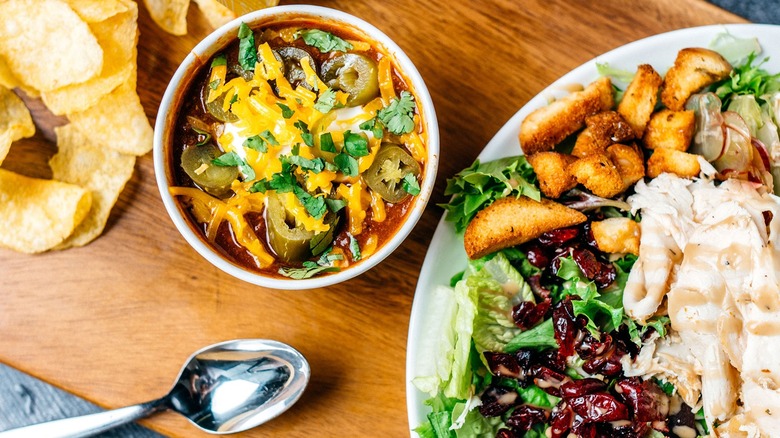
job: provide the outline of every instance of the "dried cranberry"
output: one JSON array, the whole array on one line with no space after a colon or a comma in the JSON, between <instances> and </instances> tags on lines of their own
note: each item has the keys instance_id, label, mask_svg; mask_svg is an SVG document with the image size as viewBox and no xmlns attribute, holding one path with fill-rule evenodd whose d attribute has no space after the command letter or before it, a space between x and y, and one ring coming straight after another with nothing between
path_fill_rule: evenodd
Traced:
<instances>
[{"instance_id":1,"label":"dried cranberry","mask_svg":"<svg viewBox=\"0 0 780 438\"><path fill-rule=\"evenodd\" d=\"M585 379L568 381L561 385L560 391L563 398L566 399L583 396L584 395L597 393L606 391L607 387L606 383L598 379L592 378L587 378Z\"/></svg>"},{"instance_id":2,"label":"dried cranberry","mask_svg":"<svg viewBox=\"0 0 780 438\"><path fill-rule=\"evenodd\" d=\"M587 331L580 341L576 344L575 348L580 358L587 360L593 357L602 355L612 347L612 336L603 333L601 342L598 340Z\"/></svg>"},{"instance_id":3,"label":"dried cranberry","mask_svg":"<svg viewBox=\"0 0 780 438\"><path fill-rule=\"evenodd\" d=\"M524 330L528 330L538 324L544 317L551 306L551 300L548 299L537 304L530 301L524 301L513 307L512 316L514 322L516 326Z\"/></svg>"},{"instance_id":4,"label":"dried cranberry","mask_svg":"<svg viewBox=\"0 0 780 438\"><path fill-rule=\"evenodd\" d=\"M543 233L538 239L540 244L549 247L558 247L578 237L580 233L579 229L575 227L569 228L561 228Z\"/></svg>"},{"instance_id":5,"label":"dried cranberry","mask_svg":"<svg viewBox=\"0 0 780 438\"><path fill-rule=\"evenodd\" d=\"M551 438L560 438L567 437L572 424L573 417L573 413L570 407L566 403L562 401L552 411L550 418L550 428Z\"/></svg>"},{"instance_id":6,"label":"dried cranberry","mask_svg":"<svg viewBox=\"0 0 780 438\"><path fill-rule=\"evenodd\" d=\"M571 428L571 432L575 435L580 438L597 438L597 432L596 425L591 423L587 421L581 416L575 413L574 412L573 419Z\"/></svg>"},{"instance_id":7,"label":"dried cranberry","mask_svg":"<svg viewBox=\"0 0 780 438\"><path fill-rule=\"evenodd\" d=\"M522 434L524 432L526 432L532 428L534 424L541 423L546 423L549 415L549 411L538 407L527 405L522 405L517 407L506 421L506 425L510 427L514 432Z\"/></svg>"},{"instance_id":8,"label":"dried cranberry","mask_svg":"<svg viewBox=\"0 0 780 438\"><path fill-rule=\"evenodd\" d=\"M564 373L567 368L567 364L565 359L561 356L559 351L554 349L550 349L535 355L534 360L535 363L549 368L560 373Z\"/></svg>"},{"instance_id":9,"label":"dried cranberry","mask_svg":"<svg viewBox=\"0 0 780 438\"><path fill-rule=\"evenodd\" d=\"M541 282L542 277L540 273L529 277L525 280L529 285L535 297L539 301L551 300L551 291L542 285Z\"/></svg>"},{"instance_id":10,"label":"dried cranberry","mask_svg":"<svg viewBox=\"0 0 780 438\"><path fill-rule=\"evenodd\" d=\"M636 431L637 426L641 429L646 429L646 425L644 428L638 425L633 425L631 423L625 424L615 425L611 423L603 423L596 426L599 435L612 438L636 438L645 437L649 430L644 430L641 434Z\"/></svg>"},{"instance_id":11,"label":"dried cranberry","mask_svg":"<svg viewBox=\"0 0 780 438\"><path fill-rule=\"evenodd\" d=\"M493 417L501 415L513 406L521 402L519 395L516 391L505 387L495 386L490 386L482 395L482 404L479 408L479 412L486 417Z\"/></svg>"},{"instance_id":12,"label":"dried cranberry","mask_svg":"<svg viewBox=\"0 0 780 438\"><path fill-rule=\"evenodd\" d=\"M594 281L599 288L605 288L612 284L616 277L616 271L613 264L599 261L591 251L586 249L576 249L572 251L572 258L583 273L587 278Z\"/></svg>"},{"instance_id":13,"label":"dried cranberry","mask_svg":"<svg viewBox=\"0 0 780 438\"><path fill-rule=\"evenodd\" d=\"M668 398L658 385L650 381L644 381L635 377L620 380L616 382L615 391L622 399L627 406L632 410L635 421L643 423L659 421L665 419L669 411L669 403Z\"/></svg>"},{"instance_id":14,"label":"dried cranberry","mask_svg":"<svg viewBox=\"0 0 780 438\"><path fill-rule=\"evenodd\" d=\"M590 374L601 374L607 377L614 377L618 375L622 372L622 366L620 359L626 354L625 345L622 341L617 340L601 355L591 358L583 364L583 369Z\"/></svg>"},{"instance_id":15,"label":"dried cranberry","mask_svg":"<svg viewBox=\"0 0 780 438\"><path fill-rule=\"evenodd\" d=\"M667 421L668 429L674 433L675 427L688 428L696 430L696 423L695 416L691 409L687 404L680 402L680 407L679 411L672 415L670 415Z\"/></svg>"},{"instance_id":16,"label":"dried cranberry","mask_svg":"<svg viewBox=\"0 0 780 438\"><path fill-rule=\"evenodd\" d=\"M550 258L544 249L536 241L527 245L526 250L526 255L528 260L530 264L540 269L543 269L547 267L550 261Z\"/></svg>"},{"instance_id":17,"label":"dried cranberry","mask_svg":"<svg viewBox=\"0 0 780 438\"><path fill-rule=\"evenodd\" d=\"M521 349L514 353L516 359L519 365L522 370L526 370L531 367L531 362L533 357L533 353L529 350Z\"/></svg>"},{"instance_id":18,"label":"dried cranberry","mask_svg":"<svg viewBox=\"0 0 780 438\"><path fill-rule=\"evenodd\" d=\"M574 412L582 417L586 423L592 423L610 421L625 420L629 418L629 413L627 407L616 399L613 395L606 393L599 393L595 394L589 394L567 400Z\"/></svg>"},{"instance_id":19,"label":"dried cranberry","mask_svg":"<svg viewBox=\"0 0 780 438\"><path fill-rule=\"evenodd\" d=\"M577 335L577 329L571 301L571 297L566 297L557 304L552 313L555 338L559 346L560 355L564 357L568 357L574 354L574 346Z\"/></svg>"},{"instance_id":20,"label":"dried cranberry","mask_svg":"<svg viewBox=\"0 0 780 438\"><path fill-rule=\"evenodd\" d=\"M598 250L598 246L594 235L591 226L591 222L588 222L583 225L583 240L586 245L595 250Z\"/></svg>"},{"instance_id":21,"label":"dried cranberry","mask_svg":"<svg viewBox=\"0 0 780 438\"><path fill-rule=\"evenodd\" d=\"M571 378L563 374L546 367L539 365L537 365L532 368L532 374L534 378L534 383L540 388L549 394L560 397L560 386Z\"/></svg>"},{"instance_id":22,"label":"dried cranberry","mask_svg":"<svg viewBox=\"0 0 780 438\"><path fill-rule=\"evenodd\" d=\"M515 356L509 354L485 351L484 355L491 373L494 375L501 377L513 378L518 378L521 372L520 367Z\"/></svg>"}]
</instances>

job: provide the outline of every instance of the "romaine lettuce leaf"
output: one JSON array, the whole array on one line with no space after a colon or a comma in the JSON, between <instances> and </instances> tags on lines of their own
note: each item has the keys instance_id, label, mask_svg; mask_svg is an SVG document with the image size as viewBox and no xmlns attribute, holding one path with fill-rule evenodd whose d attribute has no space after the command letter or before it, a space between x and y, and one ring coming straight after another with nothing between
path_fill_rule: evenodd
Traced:
<instances>
[{"instance_id":1,"label":"romaine lettuce leaf","mask_svg":"<svg viewBox=\"0 0 780 438\"><path fill-rule=\"evenodd\" d=\"M521 349L530 349L539 351L558 347L557 341L555 340L552 319L548 319L537 325L531 329L518 334L505 346L504 351L511 353Z\"/></svg>"},{"instance_id":2,"label":"romaine lettuce leaf","mask_svg":"<svg viewBox=\"0 0 780 438\"><path fill-rule=\"evenodd\" d=\"M416 366L416 377L411 382L420 390L432 396L436 395L450 381L455 351L456 337L455 320L458 308L455 293L452 289L442 286L432 290L431 300L436 303L426 315L422 332L426 334L420 341L420 353Z\"/></svg>"},{"instance_id":3,"label":"romaine lettuce leaf","mask_svg":"<svg viewBox=\"0 0 780 438\"><path fill-rule=\"evenodd\" d=\"M454 289L454 293L457 306L457 313L454 321L455 341L452 359L451 378L443 390L444 394L448 397L466 400L473 394L472 379L472 372L470 362L470 355L476 311L476 291L467 286L468 278L459 282Z\"/></svg>"},{"instance_id":4,"label":"romaine lettuce leaf","mask_svg":"<svg viewBox=\"0 0 780 438\"><path fill-rule=\"evenodd\" d=\"M510 263L505 254L499 253L494 257L485 262L482 269L467 277L465 281L466 286L475 293L477 311L474 321L473 338L478 351L503 351L506 344L522 331L515 325L511 315L513 306L523 301L534 301L533 292L520 274Z\"/></svg>"}]
</instances>

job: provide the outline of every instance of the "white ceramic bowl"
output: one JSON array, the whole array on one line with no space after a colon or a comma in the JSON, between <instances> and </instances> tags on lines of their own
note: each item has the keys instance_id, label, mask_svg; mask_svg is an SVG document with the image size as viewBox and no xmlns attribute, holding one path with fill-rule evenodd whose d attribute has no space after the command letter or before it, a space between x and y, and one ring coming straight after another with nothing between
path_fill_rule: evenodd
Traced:
<instances>
[{"instance_id":1,"label":"white ceramic bowl","mask_svg":"<svg viewBox=\"0 0 780 438\"><path fill-rule=\"evenodd\" d=\"M329 286L352 278L368 270L386 258L409 234L421 216L430 197L435 180L439 156L439 134L436 116L431 97L421 76L406 54L385 34L372 25L358 18L343 12L327 8L304 5L291 5L264 9L239 17L216 30L199 43L184 60L173 76L162 99L156 120L154 142L154 163L157 183L165 207L176 227L185 239L198 253L224 272L247 282L265 287L280 289L306 289ZM424 176L421 186L421 193L415 198L413 206L393 237L369 257L339 272L325 276L299 280L266 276L247 269L227 259L194 230L185 212L168 190L173 181L172 168L169 162L173 131L178 105L197 71L216 53L236 38L238 28L243 21L253 28L291 18L309 18L351 28L383 48L386 53L392 56L414 94L427 134L428 157L424 167Z\"/></svg>"}]
</instances>

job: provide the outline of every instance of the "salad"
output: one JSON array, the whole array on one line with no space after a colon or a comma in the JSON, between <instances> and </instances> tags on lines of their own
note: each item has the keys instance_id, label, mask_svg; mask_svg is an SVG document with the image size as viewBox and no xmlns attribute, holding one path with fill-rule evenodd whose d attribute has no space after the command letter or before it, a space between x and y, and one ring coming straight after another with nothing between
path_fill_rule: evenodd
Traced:
<instances>
[{"instance_id":1,"label":"salad","mask_svg":"<svg viewBox=\"0 0 780 438\"><path fill-rule=\"evenodd\" d=\"M577 173L552 180L566 187L554 196L545 169L532 161L547 150L486 162L477 162L448 181L447 194L454 196L445 207L448 221L454 222L458 232L466 231L466 250L472 257L464 271L453 277L449 286L431 290L432 313L426 315L413 384L428 396L429 415L424 423L413 426L420 437L512 437L623 436L627 437L768 436L777 430L736 426L730 417L745 416L736 399L730 416L716 415L706 399L707 384L697 392L672 374L652 371L637 364L653 355L660 343L673 344L686 334L675 330L675 314L666 311L664 295L649 312L640 312L625 296L627 287L636 282L647 240L639 192L646 193L670 179L726 190L738 186L777 206L777 199L771 194L780 161L778 133L780 76L764 71L757 40L741 40L724 33L711 46L732 66L725 76L696 89L675 108L665 100L652 105L653 114L666 110L689 114L693 124L683 151L662 147L649 148L648 133L620 140L635 148L642 145L644 175L627 183L619 155L607 155L624 185L606 184L610 175L598 174L598 184ZM469 236L469 228L485 217L499 200L528 199L539 201L549 198L583 214L583 218L567 226L541 229L525 225L538 217L520 217L513 232L496 251L469 251L470 240L487 241L483 248L494 249L495 235ZM555 141L555 156L566 170L587 156L571 156L583 131L580 126ZM616 86L614 100L620 107L637 73L601 64L598 71ZM629 222L642 229L641 244L617 246L606 238L613 229L608 224L620 223L619 232L624 232ZM636 135L637 129L629 115L624 117ZM493 215L493 228L500 229L499 215ZM625 240L641 239L636 234L624 234ZM767 229L774 218L764 215ZM564 179L574 177L573 185Z\"/></svg>"}]
</instances>

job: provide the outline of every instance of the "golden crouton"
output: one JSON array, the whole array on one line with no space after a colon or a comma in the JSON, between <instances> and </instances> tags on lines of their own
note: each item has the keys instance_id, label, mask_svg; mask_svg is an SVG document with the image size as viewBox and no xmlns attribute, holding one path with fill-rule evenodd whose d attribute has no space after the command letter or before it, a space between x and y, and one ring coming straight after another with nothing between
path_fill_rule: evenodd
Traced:
<instances>
[{"instance_id":1,"label":"golden crouton","mask_svg":"<svg viewBox=\"0 0 780 438\"><path fill-rule=\"evenodd\" d=\"M637 67L637 71L632 81L626 89L622 99L617 108L617 112L621 115L633 129L637 138L641 138L655 108L658 97L658 92L663 80L659 74L650 65L644 64Z\"/></svg>"},{"instance_id":2,"label":"golden crouton","mask_svg":"<svg viewBox=\"0 0 780 438\"><path fill-rule=\"evenodd\" d=\"M483 210L479 212L469 224L464 235L464 244L466 252L470 259L476 259L499 250L524 243L539 236L545 232L582 223L587 219L583 213L544 198L539 203L527 197L509 197L499 199Z\"/></svg>"},{"instance_id":3,"label":"golden crouton","mask_svg":"<svg viewBox=\"0 0 780 438\"><path fill-rule=\"evenodd\" d=\"M630 253L639 256L640 230L639 223L627 218L609 218L602 221L595 221L591 223L591 229L593 237L599 250L608 253Z\"/></svg>"},{"instance_id":4,"label":"golden crouton","mask_svg":"<svg viewBox=\"0 0 780 438\"><path fill-rule=\"evenodd\" d=\"M721 55L714 51L702 48L686 48L679 52L671 69L667 72L662 86L661 99L664 105L671 110L678 111L684 109L685 104L690 96L703 88L727 77L732 70L732 66Z\"/></svg>"},{"instance_id":5,"label":"golden crouton","mask_svg":"<svg viewBox=\"0 0 780 438\"><path fill-rule=\"evenodd\" d=\"M595 154L586 157L580 158L569 166L569 172L574 176L576 180L594 194L601 197L610 198L624 191L622 178L617 168L605 154Z\"/></svg>"},{"instance_id":6,"label":"golden crouton","mask_svg":"<svg viewBox=\"0 0 780 438\"><path fill-rule=\"evenodd\" d=\"M671 173L684 178L691 178L699 175L700 171L700 164L696 155L672 149L660 148L655 150L647 162L647 175L653 179L662 173Z\"/></svg>"},{"instance_id":7,"label":"golden crouton","mask_svg":"<svg viewBox=\"0 0 780 438\"><path fill-rule=\"evenodd\" d=\"M556 198L560 197L562 193L575 187L577 183L573 176L568 172L567 166L577 159L572 156L551 151L547 151L536 153L526 158L533 168L539 181L539 185L541 190L544 195L550 198Z\"/></svg>"},{"instance_id":8,"label":"golden crouton","mask_svg":"<svg viewBox=\"0 0 780 438\"><path fill-rule=\"evenodd\" d=\"M692 110L680 111L662 110L652 115L642 140L646 148L651 149L665 148L678 150L683 152L687 150L690 144L695 128L695 114Z\"/></svg>"},{"instance_id":9,"label":"golden crouton","mask_svg":"<svg viewBox=\"0 0 780 438\"><path fill-rule=\"evenodd\" d=\"M572 155L579 157L583 157L598 153L604 153L607 147L612 144L632 140L636 137L631 126L625 121L621 115L613 111L605 111L586 118L586 128L578 135L577 140L572 150Z\"/></svg>"},{"instance_id":10,"label":"golden crouton","mask_svg":"<svg viewBox=\"0 0 780 438\"><path fill-rule=\"evenodd\" d=\"M617 168L623 182L623 192L645 176L645 171L643 154L639 148L635 146L631 146L620 144L614 144L607 148L607 154L614 165Z\"/></svg>"},{"instance_id":11,"label":"golden crouton","mask_svg":"<svg viewBox=\"0 0 780 438\"><path fill-rule=\"evenodd\" d=\"M520 127L519 140L524 153L528 155L538 152L551 150L568 136L582 128L587 117L612 108L614 104L612 84L608 77L603 77L589 84L583 91L575 92L544 107L534 111L523 120Z\"/></svg>"}]
</instances>

